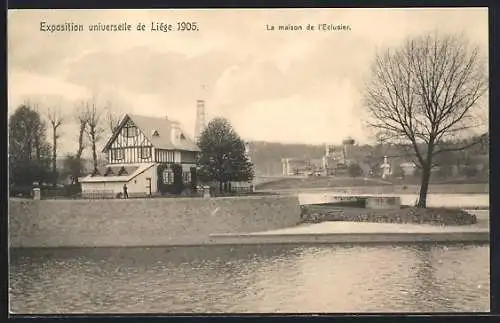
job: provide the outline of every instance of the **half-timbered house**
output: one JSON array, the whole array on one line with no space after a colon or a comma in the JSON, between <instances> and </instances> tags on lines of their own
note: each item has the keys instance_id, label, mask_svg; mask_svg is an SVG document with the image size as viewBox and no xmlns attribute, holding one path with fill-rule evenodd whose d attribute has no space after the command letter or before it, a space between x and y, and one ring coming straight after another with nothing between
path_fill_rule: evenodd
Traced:
<instances>
[{"instance_id":1,"label":"half-timbered house","mask_svg":"<svg viewBox=\"0 0 500 323\"><path fill-rule=\"evenodd\" d=\"M105 192L116 195L122 191L125 183L129 195L147 195L159 192L173 183L174 178L171 165L175 163L182 166L184 183L189 183L191 179L191 168L196 166L196 160L199 149L194 142L183 130L178 122L170 119L127 114L122 119L116 129L103 148L103 152L107 154L108 162L106 166L101 168L81 181L83 194L91 194L95 192Z\"/></svg>"}]
</instances>

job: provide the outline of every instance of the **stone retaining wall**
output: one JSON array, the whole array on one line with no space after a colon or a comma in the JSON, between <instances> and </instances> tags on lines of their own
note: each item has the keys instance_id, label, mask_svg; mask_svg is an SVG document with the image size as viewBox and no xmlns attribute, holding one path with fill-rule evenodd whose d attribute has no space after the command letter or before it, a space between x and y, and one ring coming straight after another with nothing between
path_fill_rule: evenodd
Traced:
<instances>
[{"instance_id":1,"label":"stone retaining wall","mask_svg":"<svg viewBox=\"0 0 500 323\"><path fill-rule=\"evenodd\" d=\"M279 229L296 225L300 220L300 210L298 197L266 196L256 197L192 198L125 199L121 200L37 200L9 199L9 239L11 247L113 247L200 244L208 240L210 234L221 233L240 233Z\"/></svg>"}]
</instances>

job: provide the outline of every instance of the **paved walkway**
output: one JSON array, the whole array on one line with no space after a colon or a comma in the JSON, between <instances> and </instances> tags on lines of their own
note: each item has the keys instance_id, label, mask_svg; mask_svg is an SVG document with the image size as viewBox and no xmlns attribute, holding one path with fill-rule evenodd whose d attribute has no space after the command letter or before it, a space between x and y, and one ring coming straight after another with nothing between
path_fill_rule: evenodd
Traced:
<instances>
[{"instance_id":1,"label":"paved walkway","mask_svg":"<svg viewBox=\"0 0 500 323\"><path fill-rule=\"evenodd\" d=\"M254 235L284 235L307 234L319 234L342 233L349 233L353 234L358 233L429 233L452 232L489 232L489 228L482 228L474 225L468 226L442 226L428 225L406 224L378 223L366 223L346 222L336 221L334 222L325 222L307 225L302 225L292 228L252 233Z\"/></svg>"},{"instance_id":2,"label":"paved walkway","mask_svg":"<svg viewBox=\"0 0 500 323\"><path fill-rule=\"evenodd\" d=\"M479 224L463 226L446 226L390 223L368 223L336 221L313 224L305 224L289 228L260 232L215 234L211 235L211 243L250 244L269 244L292 243L376 243L389 242L393 243L402 242L467 242L484 243L489 242L489 228L488 223L489 211L481 210L468 211L477 215Z\"/></svg>"}]
</instances>

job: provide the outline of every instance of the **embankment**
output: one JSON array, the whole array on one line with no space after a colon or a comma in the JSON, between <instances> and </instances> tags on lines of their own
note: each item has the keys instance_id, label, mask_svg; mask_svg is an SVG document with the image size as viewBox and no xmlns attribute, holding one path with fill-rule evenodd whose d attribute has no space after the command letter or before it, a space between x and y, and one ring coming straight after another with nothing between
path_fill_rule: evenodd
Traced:
<instances>
[{"instance_id":1,"label":"embankment","mask_svg":"<svg viewBox=\"0 0 500 323\"><path fill-rule=\"evenodd\" d=\"M301 214L302 222L307 223L317 223L325 221L371 222L376 223L406 223L459 226L476 224L477 220L476 216L460 209L436 208L424 208L408 207L397 209L377 209L355 208L344 208L333 206L326 204L318 204L316 205L305 205L301 206Z\"/></svg>"},{"instance_id":2,"label":"embankment","mask_svg":"<svg viewBox=\"0 0 500 323\"><path fill-rule=\"evenodd\" d=\"M222 233L240 233L279 229L296 225L300 220L299 198L291 196L253 196L251 197L232 197L204 199L200 198L137 199L113 200L33 200L9 199L9 239L11 247L117 247L203 244L209 239L209 234Z\"/></svg>"}]
</instances>

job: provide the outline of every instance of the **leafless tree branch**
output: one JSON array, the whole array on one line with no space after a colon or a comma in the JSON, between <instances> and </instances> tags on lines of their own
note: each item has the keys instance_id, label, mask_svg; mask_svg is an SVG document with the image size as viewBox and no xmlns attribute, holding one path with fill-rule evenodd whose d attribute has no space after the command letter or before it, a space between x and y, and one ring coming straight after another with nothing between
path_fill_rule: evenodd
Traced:
<instances>
[{"instance_id":1,"label":"leafless tree branch","mask_svg":"<svg viewBox=\"0 0 500 323\"><path fill-rule=\"evenodd\" d=\"M423 169L419 206L425 207L430 171L433 165L433 156L451 148L438 148L440 142L454 134L470 128L474 126L471 109L477 105L487 89L486 71L478 47L471 47L466 38L454 35L431 34L409 39L400 48L389 48L377 54L373 63L369 82L365 86L364 101L370 116L370 126L378 129L385 139L394 142L406 142L412 148L417 164Z\"/></svg>"},{"instance_id":2,"label":"leafless tree branch","mask_svg":"<svg viewBox=\"0 0 500 323\"><path fill-rule=\"evenodd\" d=\"M104 109L99 106L97 102L95 95L91 100L84 102L84 114L87 118L86 122L86 126L84 130L88 137L91 146L93 163L93 170L96 171L98 163L97 158L97 144L102 138L104 132L104 128L102 126L102 117L104 113Z\"/></svg>"},{"instance_id":3,"label":"leafless tree branch","mask_svg":"<svg viewBox=\"0 0 500 323\"><path fill-rule=\"evenodd\" d=\"M49 107L46 114L52 129L52 165L53 181L53 185L57 185L57 145L60 134L58 131L59 127L63 124L63 116L60 107L56 108L52 107Z\"/></svg>"}]
</instances>

